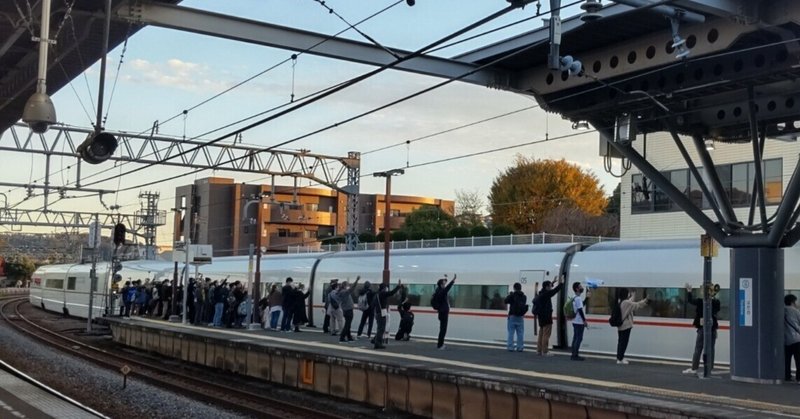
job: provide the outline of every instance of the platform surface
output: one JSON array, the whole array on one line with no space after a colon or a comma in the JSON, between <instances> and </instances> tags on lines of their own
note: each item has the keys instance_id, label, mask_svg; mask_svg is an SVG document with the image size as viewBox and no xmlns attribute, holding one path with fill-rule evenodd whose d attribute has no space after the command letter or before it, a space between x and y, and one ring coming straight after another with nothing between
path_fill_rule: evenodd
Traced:
<instances>
[{"instance_id":1,"label":"platform surface","mask_svg":"<svg viewBox=\"0 0 800 419\"><path fill-rule=\"evenodd\" d=\"M477 379L490 379L514 386L536 387L538 391L568 391L592 399L630 400L655 406L671 405L688 415L697 414L744 418L783 417L800 417L800 407L797 403L800 387L796 382L774 385L755 384L731 381L727 368L715 369L711 378L705 379L681 373L690 366L687 362L630 359L630 365L617 365L614 356L586 354L583 362L570 360L569 353L552 349L553 357L538 356L533 348L521 352L507 352L504 343L490 343L446 342L446 350L438 350L433 339L415 338L408 342L390 340L386 349L375 350L366 338L345 344L339 343L338 337L322 333L320 329L306 328L301 333L200 327L143 318L123 319L116 318L115 321L131 322L143 326L241 342L255 343L293 350L398 367L425 370L471 377ZM692 351L694 342L687 342L687 351ZM589 331L585 339L592 339Z\"/></svg>"},{"instance_id":2,"label":"platform surface","mask_svg":"<svg viewBox=\"0 0 800 419\"><path fill-rule=\"evenodd\" d=\"M27 418L44 419L48 418L69 419L98 418L98 417L39 388L18 378L7 372L0 370L0 418Z\"/></svg>"}]
</instances>

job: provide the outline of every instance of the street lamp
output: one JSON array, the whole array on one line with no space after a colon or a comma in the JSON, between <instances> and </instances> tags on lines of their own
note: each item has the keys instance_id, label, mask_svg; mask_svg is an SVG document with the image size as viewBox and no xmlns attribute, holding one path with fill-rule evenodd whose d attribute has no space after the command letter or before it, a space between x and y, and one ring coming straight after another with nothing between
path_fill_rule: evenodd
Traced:
<instances>
[{"instance_id":1,"label":"street lamp","mask_svg":"<svg viewBox=\"0 0 800 419\"><path fill-rule=\"evenodd\" d=\"M382 282L384 285L388 286L390 281L389 260L390 236L390 224L391 180L392 176L405 174L403 169L393 169L385 172L377 172L373 173L373 177L386 177L385 205L384 218L384 264Z\"/></svg>"}]
</instances>

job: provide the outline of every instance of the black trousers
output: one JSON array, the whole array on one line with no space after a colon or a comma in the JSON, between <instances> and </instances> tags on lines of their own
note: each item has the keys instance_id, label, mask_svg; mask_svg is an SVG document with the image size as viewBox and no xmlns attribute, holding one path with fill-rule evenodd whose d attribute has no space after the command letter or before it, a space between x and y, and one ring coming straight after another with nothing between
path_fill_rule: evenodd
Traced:
<instances>
[{"instance_id":1,"label":"black trousers","mask_svg":"<svg viewBox=\"0 0 800 419\"><path fill-rule=\"evenodd\" d=\"M628 346L629 341L632 328L629 328L625 330L618 330L618 335L617 356L617 360L623 360L626 351Z\"/></svg>"},{"instance_id":2,"label":"black trousers","mask_svg":"<svg viewBox=\"0 0 800 419\"><path fill-rule=\"evenodd\" d=\"M789 345L785 345L785 381L792 381L791 372L791 365L792 357L794 358L796 373L795 379L800 382L800 342Z\"/></svg>"},{"instance_id":3,"label":"black trousers","mask_svg":"<svg viewBox=\"0 0 800 419\"><path fill-rule=\"evenodd\" d=\"M437 344L437 348L441 348L444 344L444 340L446 335L449 317L449 312L439 312L438 317L440 323L439 327L439 331Z\"/></svg>"},{"instance_id":4,"label":"black trousers","mask_svg":"<svg viewBox=\"0 0 800 419\"><path fill-rule=\"evenodd\" d=\"M344 310L343 313L345 322L340 335L340 341L351 340L353 339L351 333L350 328L351 330L351 325L354 315L353 308L348 310Z\"/></svg>"},{"instance_id":5,"label":"black trousers","mask_svg":"<svg viewBox=\"0 0 800 419\"><path fill-rule=\"evenodd\" d=\"M325 315L322 328L324 333L329 333L330 319L330 315L327 314L327 307L325 307Z\"/></svg>"},{"instance_id":6,"label":"black trousers","mask_svg":"<svg viewBox=\"0 0 800 419\"><path fill-rule=\"evenodd\" d=\"M376 348L383 347L383 336L385 332L386 328L386 322L387 318L379 315L377 318L377 329L376 334L374 340L374 347Z\"/></svg>"},{"instance_id":7,"label":"black trousers","mask_svg":"<svg viewBox=\"0 0 800 419\"><path fill-rule=\"evenodd\" d=\"M368 321L367 333L367 337L370 337L373 325L375 315L374 310L369 310L362 311L362 315L358 329L357 334L359 336L361 336L363 332L365 326Z\"/></svg>"}]
</instances>

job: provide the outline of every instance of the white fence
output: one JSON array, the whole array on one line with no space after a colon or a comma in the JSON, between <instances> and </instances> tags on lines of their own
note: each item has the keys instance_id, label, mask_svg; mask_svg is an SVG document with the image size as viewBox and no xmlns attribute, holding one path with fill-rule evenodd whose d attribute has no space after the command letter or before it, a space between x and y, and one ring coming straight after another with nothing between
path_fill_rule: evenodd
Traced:
<instances>
[{"instance_id":1,"label":"white fence","mask_svg":"<svg viewBox=\"0 0 800 419\"><path fill-rule=\"evenodd\" d=\"M591 244L606 241L616 241L620 239L615 237L551 234L543 233L515 234L503 236L492 236L457 238L449 238L397 241L390 242L391 249L409 249L451 247L490 246L497 245L512 245L558 243L582 243ZM337 244L314 246L292 246L288 247L288 253L333 252L346 250L346 244ZM384 242L358 243L356 250L379 250L384 248Z\"/></svg>"}]
</instances>

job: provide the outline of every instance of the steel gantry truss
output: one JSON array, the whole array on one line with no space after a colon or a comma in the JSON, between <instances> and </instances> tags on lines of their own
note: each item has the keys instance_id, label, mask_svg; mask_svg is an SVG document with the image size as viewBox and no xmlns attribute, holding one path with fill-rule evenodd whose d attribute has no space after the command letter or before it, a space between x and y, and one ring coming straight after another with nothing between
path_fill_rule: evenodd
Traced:
<instances>
[{"instance_id":1,"label":"steel gantry truss","mask_svg":"<svg viewBox=\"0 0 800 419\"><path fill-rule=\"evenodd\" d=\"M243 173L252 173L306 178L335 189L340 189L339 182L346 179L347 169L354 160L348 157L338 157L298 151L267 150L257 147L220 143L208 144L204 141L146 134L106 131L114 135L119 140L118 153L108 159L114 161L215 170L225 170ZM16 124L0 136L0 151L12 151L80 158L75 148L94 130L87 128L53 126L44 134L32 133L25 124ZM80 172L76 184L80 186Z\"/></svg>"},{"instance_id":2,"label":"steel gantry truss","mask_svg":"<svg viewBox=\"0 0 800 419\"><path fill-rule=\"evenodd\" d=\"M122 223L134 231L139 229L139 216L131 214L105 213L73 212L74 211L49 211L33 210L13 208L0 208L0 225L49 227L70 228L88 228L93 221L96 214L99 216L99 224L106 229L112 229L116 223Z\"/></svg>"},{"instance_id":3,"label":"steel gantry truss","mask_svg":"<svg viewBox=\"0 0 800 419\"><path fill-rule=\"evenodd\" d=\"M360 153L349 153L347 157L340 157L316 154L305 151L293 151L271 150L238 144L209 143L192 139L181 139L172 137L107 131L119 140L118 152L109 160L145 164L152 164L200 169L225 170L242 173L252 173L308 179L349 195L348 208L349 214L356 213L355 205L359 188ZM23 124L16 124L0 136L0 151L24 152L45 155L49 161L51 156L74 157L77 163L75 187L49 186L50 168L46 164L45 185L0 183L0 185L45 189L45 212L19 213L23 217L8 216L12 220L19 220L28 224L12 223L16 225L61 226L87 226L74 218L72 224L62 220L49 222L55 212L47 212L47 193L53 189L63 194L67 190L102 193L113 193L114 191L81 188L81 160L76 148L86 136L93 133L93 129L59 126L53 126L44 134L36 134ZM346 232L349 242L357 242L356 231L357 218L348 215ZM144 224L138 221L130 226ZM345 180L347 185L340 185ZM37 220L44 224L36 224Z\"/></svg>"}]
</instances>

